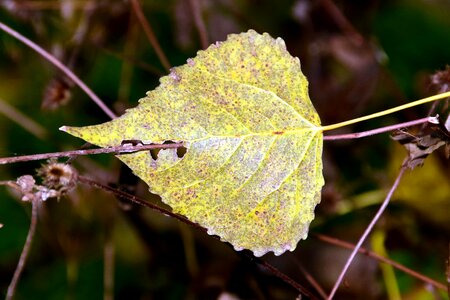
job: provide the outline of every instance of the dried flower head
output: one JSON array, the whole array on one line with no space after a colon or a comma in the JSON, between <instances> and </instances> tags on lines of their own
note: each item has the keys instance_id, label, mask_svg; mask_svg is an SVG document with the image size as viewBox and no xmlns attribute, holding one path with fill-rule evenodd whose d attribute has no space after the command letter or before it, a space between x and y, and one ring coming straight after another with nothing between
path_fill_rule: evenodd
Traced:
<instances>
[{"instance_id":1,"label":"dried flower head","mask_svg":"<svg viewBox=\"0 0 450 300\"><path fill-rule=\"evenodd\" d=\"M61 193L65 193L71 189L76 185L77 173L75 169L71 165L63 163L58 162L55 160L50 160L38 170L38 174L42 179L42 184L46 187L53 189Z\"/></svg>"},{"instance_id":2,"label":"dried flower head","mask_svg":"<svg viewBox=\"0 0 450 300\"><path fill-rule=\"evenodd\" d=\"M41 107L46 110L55 110L61 106L67 104L71 97L71 84L68 79L62 77L58 77L51 80L46 87L45 90Z\"/></svg>"}]
</instances>

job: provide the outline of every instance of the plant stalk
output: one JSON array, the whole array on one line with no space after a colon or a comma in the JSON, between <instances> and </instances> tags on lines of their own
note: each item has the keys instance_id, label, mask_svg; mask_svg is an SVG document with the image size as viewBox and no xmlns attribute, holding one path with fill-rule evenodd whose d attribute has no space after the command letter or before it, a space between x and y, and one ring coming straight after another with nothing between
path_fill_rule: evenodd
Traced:
<instances>
[{"instance_id":1,"label":"plant stalk","mask_svg":"<svg viewBox=\"0 0 450 300\"><path fill-rule=\"evenodd\" d=\"M361 117L342 122L334 124L323 126L319 128L322 131L327 131L332 130L353 124L372 119L390 114L406 109L423 104L434 101L444 99L450 97L450 92L446 92L444 93L438 94L408 103L389 109Z\"/></svg>"}]
</instances>

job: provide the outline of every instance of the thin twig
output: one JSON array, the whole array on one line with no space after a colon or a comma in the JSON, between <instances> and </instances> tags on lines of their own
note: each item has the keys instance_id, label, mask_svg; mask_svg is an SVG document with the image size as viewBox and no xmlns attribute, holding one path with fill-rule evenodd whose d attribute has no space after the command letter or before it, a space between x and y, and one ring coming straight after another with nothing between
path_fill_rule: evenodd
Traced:
<instances>
[{"instance_id":1,"label":"thin twig","mask_svg":"<svg viewBox=\"0 0 450 300\"><path fill-rule=\"evenodd\" d=\"M156 76L161 77L165 74L158 68L154 66L143 61L136 59L138 58L128 56L123 53L116 52L101 45L96 45L94 44L97 48L109 55L122 61L125 61L129 63L134 65L134 66L143 70Z\"/></svg>"},{"instance_id":2,"label":"thin twig","mask_svg":"<svg viewBox=\"0 0 450 300\"><path fill-rule=\"evenodd\" d=\"M329 15L330 15L335 22L338 27L355 41L355 42L360 43L365 42L364 38L355 28L348 20L332 0L321 0L320 2Z\"/></svg>"},{"instance_id":3,"label":"thin twig","mask_svg":"<svg viewBox=\"0 0 450 300\"><path fill-rule=\"evenodd\" d=\"M15 1L13 5L16 5L18 9L23 10L61 10L63 5L60 1L50 1L46 0L40 1L32 0L34 1ZM85 10L88 9L93 9L95 4L89 0L73 0L69 3L74 10L81 9Z\"/></svg>"},{"instance_id":4,"label":"thin twig","mask_svg":"<svg viewBox=\"0 0 450 300\"><path fill-rule=\"evenodd\" d=\"M168 210L147 201L146 200L136 196L102 184L88 178L84 176L78 176L78 181L83 184L101 189L109 193L113 194L117 197L124 199L141 206L149 208L157 212L162 214L176 219L184 223L194 227L202 231L206 232L206 229L196 223L193 222L180 215L174 213Z\"/></svg>"},{"instance_id":5,"label":"thin twig","mask_svg":"<svg viewBox=\"0 0 450 300\"><path fill-rule=\"evenodd\" d=\"M415 120L397 124L383 127L361 132L347 134L333 135L326 135L322 138L325 140L336 140L351 139L355 139L374 135L394 130L413 126L426 123L431 123L436 124L438 121L436 117L428 117Z\"/></svg>"},{"instance_id":6,"label":"thin twig","mask_svg":"<svg viewBox=\"0 0 450 300\"><path fill-rule=\"evenodd\" d=\"M182 216L174 213L169 210L165 209L136 196L111 187L102 184L83 176L78 176L78 181L83 184L101 189L107 192L115 195L116 197L124 199L141 206L149 208L157 212L170 217L174 218L203 232L207 232L207 229L198 224L193 222ZM278 277L291 286L300 292L308 296L312 299L317 299L317 297L313 296L310 292L295 281L264 260L255 257L248 252L241 253L252 261L257 263L267 269L273 274ZM217 239L219 238L216 236L211 236Z\"/></svg>"},{"instance_id":7,"label":"thin twig","mask_svg":"<svg viewBox=\"0 0 450 300\"><path fill-rule=\"evenodd\" d=\"M135 145L135 146L127 144L119 146L110 147L82 150L84 149L59 152L48 153L29 155L9 157L0 158L0 165L21 162L39 160L43 160L52 158L69 157L73 157L83 155L103 154L108 153L122 154L131 153L147 150L156 149L161 149L178 148L183 147L183 143L175 143L173 144L162 144L140 145Z\"/></svg>"},{"instance_id":8,"label":"thin twig","mask_svg":"<svg viewBox=\"0 0 450 300\"><path fill-rule=\"evenodd\" d=\"M38 207L38 200L32 198L31 202L32 204L32 208L30 225L26 240L23 249L17 266L10 284L8 287L7 294L5 299L8 300L12 299L15 293L16 287L24 267L29 254L32 242L36 229L37 221L38 217L37 213Z\"/></svg>"},{"instance_id":9,"label":"thin twig","mask_svg":"<svg viewBox=\"0 0 450 300\"><path fill-rule=\"evenodd\" d=\"M34 50L59 69L76 84L105 112L111 119L115 119L116 116L104 103L83 81L68 68L55 57L51 54L35 43L18 32L1 22L0 23L0 29L6 32L13 37L17 39L29 47Z\"/></svg>"},{"instance_id":10,"label":"thin twig","mask_svg":"<svg viewBox=\"0 0 450 300\"><path fill-rule=\"evenodd\" d=\"M257 259L257 263L267 269L273 274L281 279L293 287L297 289L297 291L313 300L318 300L318 298L312 294L306 289L291 278L273 266L265 261L261 259Z\"/></svg>"},{"instance_id":11,"label":"thin twig","mask_svg":"<svg viewBox=\"0 0 450 300\"><path fill-rule=\"evenodd\" d=\"M417 272L397 262L383 256L379 255L374 252L361 247L358 252L376 260L390 265L397 269L402 271L409 275L418 279L437 288L445 290L446 286L442 283L435 280ZM314 236L320 240L330 244L351 250L355 248L354 244L331 237L326 235L320 234L314 234Z\"/></svg>"},{"instance_id":12,"label":"thin twig","mask_svg":"<svg viewBox=\"0 0 450 300\"><path fill-rule=\"evenodd\" d=\"M134 69L134 65L124 60L121 65L121 71L118 90L118 101L124 103L129 103L130 94L132 87L132 81ZM135 56L137 48L137 43L140 36L140 29L132 13L129 19L127 33L126 33L123 51L124 56L131 57Z\"/></svg>"},{"instance_id":13,"label":"thin twig","mask_svg":"<svg viewBox=\"0 0 450 300\"><path fill-rule=\"evenodd\" d=\"M448 258L446 264L446 273L447 289L447 293L450 300L450 241L449 243L449 247Z\"/></svg>"},{"instance_id":14,"label":"thin twig","mask_svg":"<svg viewBox=\"0 0 450 300\"><path fill-rule=\"evenodd\" d=\"M301 272L302 272L306 279L311 285L319 294L322 298L322 299L326 299L327 296L325 291L321 286L317 280L312 276L312 274L307 271L303 266L299 266Z\"/></svg>"},{"instance_id":15,"label":"thin twig","mask_svg":"<svg viewBox=\"0 0 450 300\"><path fill-rule=\"evenodd\" d=\"M348 259L339 276L333 288L328 297L328 300L332 300L336 292L343 280L345 275L351 264L354 258L360 249L362 245L383 213L385 209L389 203L391 198L399 183L406 169L406 168L402 166L397 177L389 192L374 217L369 224L356 245Z\"/></svg>"},{"instance_id":16,"label":"thin twig","mask_svg":"<svg viewBox=\"0 0 450 300\"><path fill-rule=\"evenodd\" d=\"M197 30L199 34L201 44L203 49L205 49L209 46L208 36L205 24L202 17L201 10L201 6L198 0L189 0L189 2L192 13Z\"/></svg>"},{"instance_id":17,"label":"thin twig","mask_svg":"<svg viewBox=\"0 0 450 300\"><path fill-rule=\"evenodd\" d=\"M114 276L115 248L113 236L112 232L112 228L107 228L107 235L104 244L104 260L103 277L104 277L103 281L104 289L103 296L103 300L114 300ZM113 227L115 220L111 220L113 221L107 226Z\"/></svg>"},{"instance_id":18,"label":"thin twig","mask_svg":"<svg viewBox=\"0 0 450 300\"><path fill-rule=\"evenodd\" d=\"M134 12L146 35L150 43L154 49L161 63L165 69L169 72L171 67L171 66L160 45L154 33L150 24L145 17L143 13L142 8L138 0L130 0L131 5Z\"/></svg>"},{"instance_id":19,"label":"thin twig","mask_svg":"<svg viewBox=\"0 0 450 300\"><path fill-rule=\"evenodd\" d=\"M0 99L0 113L14 122L26 130L40 139L45 139L48 135L47 130L38 123L12 106L8 103L2 99Z\"/></svg>"},{"instance_id":20,"label":"thin twig","mask_svg":"<svg viewBox=\"0 0 450 300\"><path fill-rule=\"evenodd\" d=\"M249 259L249 260L258 264L269 271L271 273L282 280L290 285L297 290L297 291L313 300L317 300L319 299L315 296L307 289L285 274L269 263L262 259L254 256L251 252L245 250L239 253L240 254Z\"/></svg>"},{"instance_id":21,"label":"thin twig","mask_svg":"<svg viewBox=\"0 0 450 300\"><path fill-rule=\"evenodd\" d=\"M307 271L295 256L290 253L286 253L286 254L291 256L291 260L296 264L300 271L305 277L305 278L318 293L322 299L326 299L327 295L325 291L316 279Z\"/></svg>"}]
</instances>

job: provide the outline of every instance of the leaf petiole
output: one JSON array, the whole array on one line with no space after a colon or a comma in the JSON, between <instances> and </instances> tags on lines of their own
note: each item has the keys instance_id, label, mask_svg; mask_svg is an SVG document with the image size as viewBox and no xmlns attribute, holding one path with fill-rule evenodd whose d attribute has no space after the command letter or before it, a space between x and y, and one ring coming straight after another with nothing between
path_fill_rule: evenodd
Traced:
<instances>
[{"instance_id":1,"label":"leaf petiole","mask_svg":"<svg viewBox=\"0 0 450 300\"><path fill-rule=\"evenodd\" d=\"M446 92L444 93L438 94L408 103L389 109L361 117L342 122L334 124L318 127L322 131L327 131L332 130L353 124L372 119L390 114L409 108L430 102L443 99L449 97L450 97L450 92Z\"/></svg>"}]
</instances>

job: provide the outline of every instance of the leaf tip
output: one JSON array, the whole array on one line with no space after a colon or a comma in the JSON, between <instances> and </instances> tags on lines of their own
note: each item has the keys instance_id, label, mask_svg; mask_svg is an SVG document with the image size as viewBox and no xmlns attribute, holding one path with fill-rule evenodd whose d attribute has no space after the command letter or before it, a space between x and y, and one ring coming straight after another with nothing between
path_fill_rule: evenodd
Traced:
<instances>
[{"instance_id":1,"label":"leaf tip","mask_svg":"<svg viewBox=\"0 0 450 300\"><path fill-rule=\"evenodd\" d=\"M63 125L65 126L61 126L59 129L60 131L65 132L72 135L74 134L74 130L72 130L76 127L67 126Z\"/></svg>"},{"instance_id":2,"label":"leaf tip","mask_svg":"<svg viewBox=\"0 0 450 300\"><path fill-rule=\"evenodd\" d=\"M61 131L69 134L76 137L82 138L84 139L81 134L79 130L79 127L66 126L62 126L58 129Z\"/></svg>"}]
</instances>

